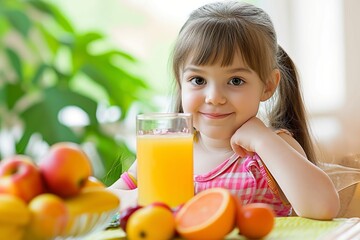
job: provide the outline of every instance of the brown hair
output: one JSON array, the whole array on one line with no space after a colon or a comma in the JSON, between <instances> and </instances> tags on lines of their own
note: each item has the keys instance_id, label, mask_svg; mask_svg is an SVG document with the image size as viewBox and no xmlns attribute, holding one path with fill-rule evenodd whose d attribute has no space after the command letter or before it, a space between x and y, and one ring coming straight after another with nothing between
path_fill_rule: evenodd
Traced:
<instances>
[{"instance_id":1,"label":"brown hair","mask_svg":"<svg viewBox=\"0 0 360 240\"><path fill-rule=\"evenodd\" d=\"M315 155L312 142L308 128L306 116L298 79L298 75L294 64L286 52L278 45L276 34L270 17L261 9L250 4L233 1L223 1L205 5L194 11L181 29L172 54L172 66L176 81L175 108L176 112L183 112L180 94L180 70L191 55L192 63L198 65L213 64L220 60L222 66L230 65L237 50L239 50L245 63L259 75L260 79L264 82L269 78L271 72L275 69L279 69L281 73L281 80L277 91L272 98L274 99L271 109L267 115L269 125L276 129L284 128L290 131L303 148L309 160L315 164Z\"/></svg>"}]
</instances>

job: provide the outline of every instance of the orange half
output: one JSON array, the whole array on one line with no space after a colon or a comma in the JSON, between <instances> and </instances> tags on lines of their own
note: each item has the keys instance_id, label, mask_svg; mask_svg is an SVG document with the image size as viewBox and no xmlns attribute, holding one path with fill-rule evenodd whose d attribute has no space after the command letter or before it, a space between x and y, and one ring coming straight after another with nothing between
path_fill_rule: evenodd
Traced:
<instances>
[{"instance_id":1,"label":"orange half","mask_svg":"<svg viewBox=\"0 0 360 240\"><path fill-rule=\"evenodd\" d=\"M176 229L181 236L187 239L223 239L234 227L236 212L236 206L233 198L228 190L221 188L212 188L203 191L196 195L194 197L184 204L177 214L175 219L176 225Z\"/></svg>"}]
</instances>

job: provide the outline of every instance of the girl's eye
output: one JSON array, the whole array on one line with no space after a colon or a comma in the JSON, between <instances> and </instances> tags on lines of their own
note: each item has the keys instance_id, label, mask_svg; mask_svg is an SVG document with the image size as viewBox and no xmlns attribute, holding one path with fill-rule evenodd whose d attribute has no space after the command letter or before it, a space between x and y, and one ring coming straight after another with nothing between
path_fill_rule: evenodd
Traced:
<instances>
[{"instance_id":1,"label":"girl's eye","mask_svg":"<svg viewBox=\"0 0 360 240\"><path fill-rule=\"evenodd\" d=\"M203 85L207 82L202 78L200 77L195 77L191 79L190 82L195 85Z\"/></svg>"},{"instance_id":2,"label":"girl's eye","mask_svg":"<svg viewBox=\"0 0 360 240\"><path fill-rule=\"evenodd\" d=\"M233 85L238 86L244 83L244 81L242 79L238 78L232 78L229 83L229 84Z\"/></svg>"}]
</instances>

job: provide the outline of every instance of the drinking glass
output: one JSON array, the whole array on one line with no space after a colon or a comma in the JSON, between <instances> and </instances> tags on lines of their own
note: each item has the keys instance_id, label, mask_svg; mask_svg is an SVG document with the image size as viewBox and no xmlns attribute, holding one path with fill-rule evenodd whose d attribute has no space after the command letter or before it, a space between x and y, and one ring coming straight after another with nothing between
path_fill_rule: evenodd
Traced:
<instances>
[{"instance_id":1,"label":"drinking glass","mask_svg":"<svg viewBox=\"0 0 360 240\"><path fill-rule=\"evenodd\" d=\"M193 134L192 115L184 113L149 113L137 115L136 128L137 169L138 191L138 204L144 206L156 202L161 202L165 203L171 207L175 207L189 200L194 194L193 171Z\"/></svg>"}]
</instances>

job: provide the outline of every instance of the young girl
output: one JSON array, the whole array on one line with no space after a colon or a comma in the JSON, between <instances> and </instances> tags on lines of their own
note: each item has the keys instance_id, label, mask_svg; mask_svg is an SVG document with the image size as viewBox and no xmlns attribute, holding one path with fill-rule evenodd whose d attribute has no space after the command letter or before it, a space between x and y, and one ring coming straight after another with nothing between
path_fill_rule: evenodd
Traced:
<instances>
[{"instance_id":1,"label":"young girl","mask_svg":"<svg viewBox=\"0 0 360 240\"><path fill-rule=\"evenodd\" d=\"M249 4L232 1L223 1L206 5L194 11L180 31L173 53L173 69L176 80L177 98L175 106L177 112L192 113L197 136L197 140L194 145L194 168L195 194L207 188L220 187L227 188L245 204L253 202L270 203L278 216L288 216L294 211L299 216L317 219L331 219L337 215L339 208L339 198L331 180L317 165L309 133L296 70L292 61L284 50L278 45L275 31L269 16L261 9ZM123 190L136 188L136 161L111 188L120 195L124 204L136 201L136 190ZM272 104L264 120L260 119L259 113L260 103L271 100Z\"/></svg>"}]
</instances>

